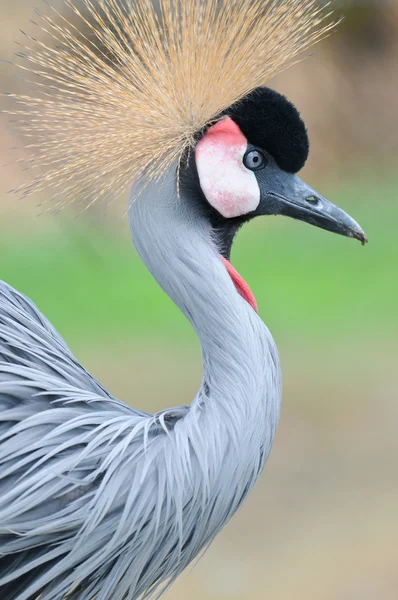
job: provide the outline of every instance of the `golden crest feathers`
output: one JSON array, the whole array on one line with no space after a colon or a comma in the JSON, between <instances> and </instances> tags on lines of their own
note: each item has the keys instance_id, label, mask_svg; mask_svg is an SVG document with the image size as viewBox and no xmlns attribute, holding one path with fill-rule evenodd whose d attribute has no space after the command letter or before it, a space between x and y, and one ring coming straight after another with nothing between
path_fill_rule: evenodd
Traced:
<instances>
[{"instance_id":1,"label":"golden crest feathers","mask_svg":"<svg viewBox=\"0 0 398 600\"><path fill-rule=\"evenodd\" d=\"M75 15L69 20L49 6L49 14L40 14L37 22L44 40L28 36L19 66L35 78L34 91L29 95L11 95L17 105L11 113L18 116L20 132L29 140L27 147L32 157L33 181L23 190L28 193L49 186L64 202L83 197L87 204L99 198L118 194L145 172L148 177L158 176L194 142L194 135L221 112L297 60L298 55L324 37L331 28L329 2L321 8L317 0L148 0L81 0L81 5L67 3Z\"/></svg>"}]
</instances>

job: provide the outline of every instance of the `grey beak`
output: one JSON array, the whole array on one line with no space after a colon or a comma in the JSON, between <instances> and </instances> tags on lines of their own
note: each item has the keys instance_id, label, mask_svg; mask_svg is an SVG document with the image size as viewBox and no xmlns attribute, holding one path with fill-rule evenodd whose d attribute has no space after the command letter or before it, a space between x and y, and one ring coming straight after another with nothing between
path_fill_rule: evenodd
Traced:
<instances>
[{"instance_id":1,"label":"grey beak","mask_svg":"<svg viewBox=\"0 0 398 600\"><path fill-rule=\"evenodd\" d=\"M295 175L284 172L274 167L272 175L269 169L265 178L258 177L261 195L260 208L262 214L282 214L303 221L332 232L357 239L364 245L368 240L366 235L358 223L342 210L321 196ZM268 170L264 168L264 174Z\"/></svg>"}]
</instances>

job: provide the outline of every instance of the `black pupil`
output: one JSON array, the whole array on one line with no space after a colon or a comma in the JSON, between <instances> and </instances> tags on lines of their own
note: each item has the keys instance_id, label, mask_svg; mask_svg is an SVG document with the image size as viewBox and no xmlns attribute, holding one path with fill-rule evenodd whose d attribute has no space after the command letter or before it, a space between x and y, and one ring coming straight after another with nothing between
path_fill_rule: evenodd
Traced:
<instances>
[{"instance_id":1,"label":"black pupil","mask_svg":"<svg viewBox=\"0 0 398 600\"><path fill-rule=\"evenodd\" d=\"M249 169L254 170L258 170L266 166L267 162L262 152L255 149L252 149L246 153L243 160L245 166Z\"/></svg>"}]
</instances>

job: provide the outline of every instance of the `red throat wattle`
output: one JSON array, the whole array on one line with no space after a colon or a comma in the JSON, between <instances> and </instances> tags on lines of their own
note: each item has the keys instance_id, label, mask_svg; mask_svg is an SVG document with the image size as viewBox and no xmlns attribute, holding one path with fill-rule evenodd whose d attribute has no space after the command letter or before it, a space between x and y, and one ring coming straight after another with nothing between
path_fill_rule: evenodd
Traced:
<instances>
[{"instance_id":1,"label":"red throat wattle","mask_svg":"<svg viewBox=\"0 0 398 600\"><path fill-rule=\"evenodd\" d=\"M227 259L221 256L221 260L222 260L233 282L237 291L250 305L257 313L258 311L257 302L250 288L246 282Z\"/></svg>"}]
</instances>

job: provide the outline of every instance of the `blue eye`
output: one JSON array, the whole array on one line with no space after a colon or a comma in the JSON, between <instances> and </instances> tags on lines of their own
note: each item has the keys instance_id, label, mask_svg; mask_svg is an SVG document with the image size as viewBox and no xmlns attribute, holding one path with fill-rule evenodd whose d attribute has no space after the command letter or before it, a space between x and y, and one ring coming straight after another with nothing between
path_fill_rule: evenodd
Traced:
<instances>
[{"instance_id":1,"label":"blue eye","mask_svg":"<svg viewBox=\"0 0 398 600\"><path fill-rule=\"evenodd\" d=\"M263 168L267 165L268 161L264 153L259 150L255 149L251 149L246 152L243 159L244 166L250 170L254 171L259 170Z\"/></svg>"}]
</instances>

